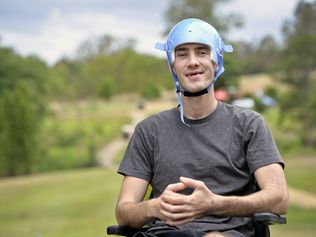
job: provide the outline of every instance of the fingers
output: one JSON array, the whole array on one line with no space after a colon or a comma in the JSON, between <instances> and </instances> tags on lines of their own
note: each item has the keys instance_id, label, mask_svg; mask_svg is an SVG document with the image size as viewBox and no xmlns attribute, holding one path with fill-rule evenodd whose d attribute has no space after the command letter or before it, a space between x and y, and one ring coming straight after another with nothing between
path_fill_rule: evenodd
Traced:
<instances>
[{"instance_id":1,"label":"fingers","mask_svg":"<svg viewBox=\"0 0 316 237\"><path fill-rule=\"evenodd\" d=\"M205 186L205 185L202 181L196 180L189 178L184 177L180 177L180 182L187 187L190 187L196 189L204 188Z\"/></svg>"},{"instance_id":2,"label":"fingers","mask_svg":"<svg viewBox=\"0 0 316 237\"><path fill-rule=\"evenodd\" d=\"M164 202L169 203L175 205L187 204L192 196L193 195L185 195L178 193L177 192L184 189L188 187L190 187L196 190L203 190L207 189L206 185L201 181L196 180L189 178L184 177L180 177L180 182L178 183L168 185L165 191L161 197Z\"/></svg>"},{"instance_id":3,"label":"fingers","mask_svg":"<svg viewBox=\"0 0 316 237\"><path fill-rule=\"evenodd\" d=\"M176 183L168 185L164 192L161 196L161 198L163 201L164 202L176 205L181 204L183 203L185 196L181 194L177 193L177 192L186 188L186 187L183 183L179 182L180 183Z\"/></svg>"},{"instance_id":4,"label":"fingers","mask_svg":"<svg viewBox=\"0 0 316 237\"><path fill-rule=\"evenodd\" d=\"M168 185L166 189L164 190L169 191L176 192L182 190L186 188L187 187L183 184L185 183L179 182L177 183L176 183Z\"/></svg>"},{"instance_id":5,"label":"fingers","mask_svg":"<svg viewBox=\"0 0 316 237\"><path fill-rule=\"evenodd\" d=\"M177 225L186 223L194 220L195 219L194 214L194 212L187 210L186 206L178 205L180 206L176 206L170 205L169 207L167 203L167 207L166 205L164 209L163 207L160 212L164 217L165 220L167 224L172 225Z\"/></svg>"},{"instance_id":6,"label":"fingers","mask_svg":"<svg viewBox=\"0 0 316 237\"><path fill-rule=\"evenodd\" d=\"M160 213L163 217L167 224L172 225L177 225L185 223L192 221L199 216L202 212L200 207L203 200L207 194L208 189L205 184L201 181L183 177L181 177L179 183L171 184L166 188L164 192L160 197ZM189 187L190 187L196 190L190 195L185 195L177 192Z\"/></svg>"}]
</instances>

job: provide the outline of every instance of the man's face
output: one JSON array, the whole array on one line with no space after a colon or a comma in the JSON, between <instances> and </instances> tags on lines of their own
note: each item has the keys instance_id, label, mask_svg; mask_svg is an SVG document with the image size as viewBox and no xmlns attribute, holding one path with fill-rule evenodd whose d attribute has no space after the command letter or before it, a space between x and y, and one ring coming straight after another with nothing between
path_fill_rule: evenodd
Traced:
<instances>
[{"instance_id":1,"label":"man's face","mask_svg":"<svg viewBox=\"0 0 316 237\"><path fill-rule=\"evenodd\" d=\"M211 82L214 78L214 73L217 66L211 60L211 49L207 46L202 44L194 43L188 43L176 47L175 52L175 60L173 66L173 68L180 82L182 88L186 91L193 92L197 92L206 88Z\"/></svg>"}]
</instances>

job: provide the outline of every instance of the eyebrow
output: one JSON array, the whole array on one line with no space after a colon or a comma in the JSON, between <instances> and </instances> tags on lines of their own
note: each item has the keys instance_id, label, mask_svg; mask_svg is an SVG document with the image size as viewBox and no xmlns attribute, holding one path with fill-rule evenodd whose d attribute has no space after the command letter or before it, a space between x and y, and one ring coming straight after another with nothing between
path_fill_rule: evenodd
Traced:
<instances>
[{"instance_id":1,"label":"eyebrow","mask_svg":"<svg viewBox=\"0 0 316 237\"><path fill-rule=\"evenodd\" d=\"M188 47L184 46L181 46L177 48L176 47L175 51L184 51L188 50ZM202 49L211 50L210 47L206 46L199 46L193 49L196 50L201 50Z\"/></svg>"}]
</instances>

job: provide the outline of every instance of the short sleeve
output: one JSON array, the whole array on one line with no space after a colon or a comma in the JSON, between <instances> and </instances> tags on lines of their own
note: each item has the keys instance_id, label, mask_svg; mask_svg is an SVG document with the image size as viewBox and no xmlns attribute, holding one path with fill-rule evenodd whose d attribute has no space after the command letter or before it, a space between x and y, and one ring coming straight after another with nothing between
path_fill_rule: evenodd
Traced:
<instances>
[{"instance_id":1,"label":"short sleeve","mask_svg":"<svg viewBox=\"0 0 316 237\"><path fill-rule=\"evenodd\" d=\"M252 173L259 168L273 163L279 163L284 169L284 163L281 158L280 154L278 150L269 128L265 122L262 116L259 116L251 122L247 129L245 133L246 151L246 155L249 169L251 173Z\"/></svg>"},{"instance_id":2,"label":"short sleeve","mask_svg":"<svg viewBox=\"0 0 316 237\"><path fill-rule=\"evenodd\" d=\"M153 174L152 168L153 150L153 138L148 130L142 123L137 125L128 145L118 170L118 173L139 178L146 180L150 182L152 178Z\"/></svg>"}]
</instances>

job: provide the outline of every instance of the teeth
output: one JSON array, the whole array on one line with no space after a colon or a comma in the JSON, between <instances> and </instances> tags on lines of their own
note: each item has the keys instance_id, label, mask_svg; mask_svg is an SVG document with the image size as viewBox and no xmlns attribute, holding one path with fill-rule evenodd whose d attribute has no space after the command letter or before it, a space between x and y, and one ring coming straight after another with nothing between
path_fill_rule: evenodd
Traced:
<instances>
[{"instance_id":1,"label":"teeth","mask_svg":"<svg viewBox=\"0 0 316 237\"><path fill-rule=\"evenodd\" d=\"M201 73L192 73L188 74L188 76L194 76L199 74Z\"/></svg>"}]
</instances>

